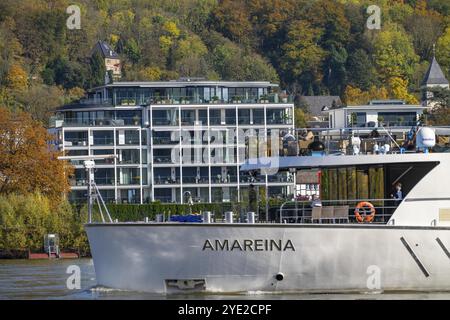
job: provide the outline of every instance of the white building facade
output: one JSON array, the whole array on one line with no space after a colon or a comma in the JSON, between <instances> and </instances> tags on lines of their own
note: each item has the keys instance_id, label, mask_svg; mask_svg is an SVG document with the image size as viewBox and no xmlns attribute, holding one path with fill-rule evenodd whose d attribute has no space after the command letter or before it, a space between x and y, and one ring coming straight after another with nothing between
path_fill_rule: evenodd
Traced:
<instances>
[{"instance_id":1,"label":"white building facade","mask_svg":"<svg viewBox=\"0 0 450 320\"><path fill-rule=\"evenodd\" d=\"M295 178L287 173L264 176L250 177L240 173L239 168L248 155L249 136L258 135L266 147L261 144L257 148L262 156L279 151L269 151L271 143L266 144L272 134L278 138L294 129L294 105L288 97L280 98L276 92L277 86L268 82L236 82L190 81L185 80L162 82L120 82L93 89L86 100L59 109L55 118L55 126L60 147L68 156L116 154L118 159L96 162L95 180L105 201L120 203L145 203L156 201L171 203L186 203L186 192L197 202L234 202L242 200L246 196L250 185L266 187L269 196L283 196L294 193ZM70 197L71 201L84 201L86 192L86 174L81 162L71 161L75 168Z\"/></svg>"},{"instance_id":2,"label":"white building facade","mask_svg":"<svg viewBox=\"0 0 450 320\"><path fill-rule=\"evenodd\" d=\"M377 127L381 126L388 127L402 127L409 128L416 125L420 119L426 107L419 105L409 105L400 100L381 100L379 101L372 101L366 105L359 105L333 108L327 111L329 122L329 127L333 129L338 129L354 127L363 128Z\"/></svg>"}]
</instances>

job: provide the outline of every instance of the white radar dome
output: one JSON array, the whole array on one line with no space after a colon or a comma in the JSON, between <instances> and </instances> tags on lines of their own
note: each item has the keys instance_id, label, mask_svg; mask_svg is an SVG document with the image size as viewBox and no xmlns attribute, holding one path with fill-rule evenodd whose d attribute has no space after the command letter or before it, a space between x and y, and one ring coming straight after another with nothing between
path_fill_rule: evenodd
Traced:
<instances>
[{"instance_id":1,"label":"white radar dome","mask_svg":"<svg viewBox=\"0 0 450 320\"><path fill-rule=\"evenodd\" d=\"M416 146L419 148L430 148L434 147L436 143L436 139L434 130L425 126L418 131L416 138Z\"/></svg>"}]
</instances>

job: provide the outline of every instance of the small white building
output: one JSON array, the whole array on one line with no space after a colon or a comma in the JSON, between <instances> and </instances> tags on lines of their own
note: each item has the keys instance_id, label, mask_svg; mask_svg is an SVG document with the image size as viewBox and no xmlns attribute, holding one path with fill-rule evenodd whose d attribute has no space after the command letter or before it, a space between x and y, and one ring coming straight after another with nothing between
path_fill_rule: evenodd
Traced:
<instances>
[{"instance_id":1,"label":"small white building","mask_svg":"<svg viewBox=\"0 0 450 320\"><path fill-rule=\"evenodd\" d=\"M337 129L354 127L363 128L373 128L381 126L388 127L410 127L416 124L422 115L426 107L421 105L409 105L401 100L372 100L366 105L344 106L332 108L326 111L328 113L329 127L333 129Z\"/></svg>"}]
</instances>

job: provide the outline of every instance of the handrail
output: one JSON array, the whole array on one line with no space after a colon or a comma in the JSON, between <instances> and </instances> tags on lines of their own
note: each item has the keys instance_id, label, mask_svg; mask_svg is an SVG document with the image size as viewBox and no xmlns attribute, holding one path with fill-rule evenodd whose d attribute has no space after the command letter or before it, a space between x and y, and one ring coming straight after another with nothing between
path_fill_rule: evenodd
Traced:
<instances>
[{"instance_id":1,"label":"handrail","mask_svg":"<svg viewBox=\"0 0 450 320\"><path fill-rule=\"evenodd\" d=\"M311 209L313 208L311 200L289 200L282 203L279 210L280 210L279 214L280 222L282 224L286 217L290 218L294 218L299 219L298 212L300 209L302 213L302 219L304 216L305 209ZM390 209L396 209L399 205L386 205L385 202L390 201L394 203L397 199L387 198L385 199L347 199L325 200L320 200L321 206L325 207L329 204L336 204L336 203L344 205L345 204L349 205L349 210L351 206L363 201L368 202L383 202L382 206L375 206L375 208L383 210ZM283 213L287 211L294 211L297 215L294 217L288 216L284 216ZM377 217L382 217L384 221L385 217L391 217L393 214L387 214L384 212L377 215ZM288 204L295 205L295 208L286 208ZM301 208L299 208L299 204L301 204ZM308 207L305 206L307 203Z\"/></svg>"}]
</instances>

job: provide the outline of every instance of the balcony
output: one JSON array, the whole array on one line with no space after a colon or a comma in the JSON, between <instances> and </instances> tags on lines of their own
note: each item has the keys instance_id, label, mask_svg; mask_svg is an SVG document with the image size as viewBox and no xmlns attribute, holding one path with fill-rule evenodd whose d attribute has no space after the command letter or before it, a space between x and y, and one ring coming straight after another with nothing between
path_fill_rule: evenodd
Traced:
<instances>
[{"instance_id":1,"label":"balcony","mask_svg":"<svg viewBox=\"0 0 450 320\"><path fill-rule=\"evenodd\" d=\"M94 145L99 146L115 145L114 144L114 138L110 137L97 137L99 138L94 137L93 140Z\"/></svg>"},{"instance_id":2,"label":"balcony","mask_svg":"<svg viewBox=\"0 0 450 320\"><path fill-rule=\"evenodd\" d=\"M175 145L180 143L180 141L178 139L174 141L169 137L153 137L153 145Z\"/></svg>"},{"instance_id":3,"label":"balcony","mask_svg":"<svg viewBox=\"0 0 450 320\"><path fill-rule=\"evenodd\" d=\"M155 185L173 185L180 184L180 179L179 177L165 176L161 176L159 175L155 177L155 182L154 180Z\"/></svg>"},{"instance_id":4,"label":"balcony","mask_svg":"<svg viewBox=\"0 0 450 320\"><path fill-rule=\"evenodd\" d=\"M171 156L159 156L155 155L154 158L154 164L175 164L180 162L178 161L173 160Z\"/></svg>"},{"instance_id":5,"label":"balcony","mask_svg":"<svg viewBox=\"0 0 450 320\"><path fill-rule=\"evenodd\" d=\"M125 100L125 103L135 103L133 105L147 104L158 105L176 105L180 104L184 105L199 104L272 104L294 103L294 97L290 95L284 95L273 93L273 94L246 97L242 96L234 96L227 99L220 99L217 97L212 97L211 99L207 99L200 97L187 96L183 97L175 96L167 98L157 97L150 97L139 99L126 99L116 100L120 103Z\"/></svg>"},{"instance_id":6,"label":"balcony","mask_svg":"<svg viewBox=\"0 0 450 320\"><path fill-rule=\"evenodd\" d=\"M294 181L294 175L278 174L276 175L268 175L268 182L277 183L293 183Z\"/></svg>"},{"instance_id":7,"label":"balcony","mask_svg":"<svg viewBox=\"0 0 450 320\"><path fill-rule=\"evenodd\" d=\"M183 183L188 184L208 184L209 182L209 178L206 176L183 176Z\"/></svg>"},{"instance_id":8,"label":"balcony","mask_svg":"<svg viewBox=\"0 0 450 320\"><path fill-rule=\"evenodd\" d=\"M179 124L179 122L177 118L175 119L168 119L165 117L152 117L152 125L155 126L178 126Z\"/></svg>"},{"instance_id":9,"label":"balcony","mask_svg":"<svg viewBox=\"0 0 450 320\"><path fill-rule=\"evenodd\" d=\"M244 175L242 176L240 176L240 183L265 183L265 177L263 176L256 176L256 177Z\"/></svg>"},{"instance_id":10,"label":"balcony","mask_svg":"<svg viewBox=\"0 0 450 320\"><path fill-rule=\"evenodd\" d=\"M211 179L211 183L216 184L224 184L237 183L237 176L235 175L227 175L222 177L221 175L216 175L218 176L212 176Z\"/></svg>"},{"instance_id":11,"label":"balcony","mask_svg":"<svg viewBox=\"0 0 450 320\"><path fill-rule=\"evenodd\" d=\"M112 118L106 119L88 119L70 118L66 118L63 120L55 120L55 123L58 122L58 125L68 127L88 127L95 126L102 127L109 126L113 127L128 126L141 126L142 122L140 118L130 118L110 119Z\"/></svg>"},{"instance_id":12,"label":"balcony","mask_svg":"<svg viewBox=\"0 0 450 320\"><path fill-rule=\"evenodd\" d=\"M86 147L88 146L88 142L87 139L81 138L79 139L65 139L63 143L65 147L73 147L71 146L78 147Z\"/></svg>"}]
</instances>

